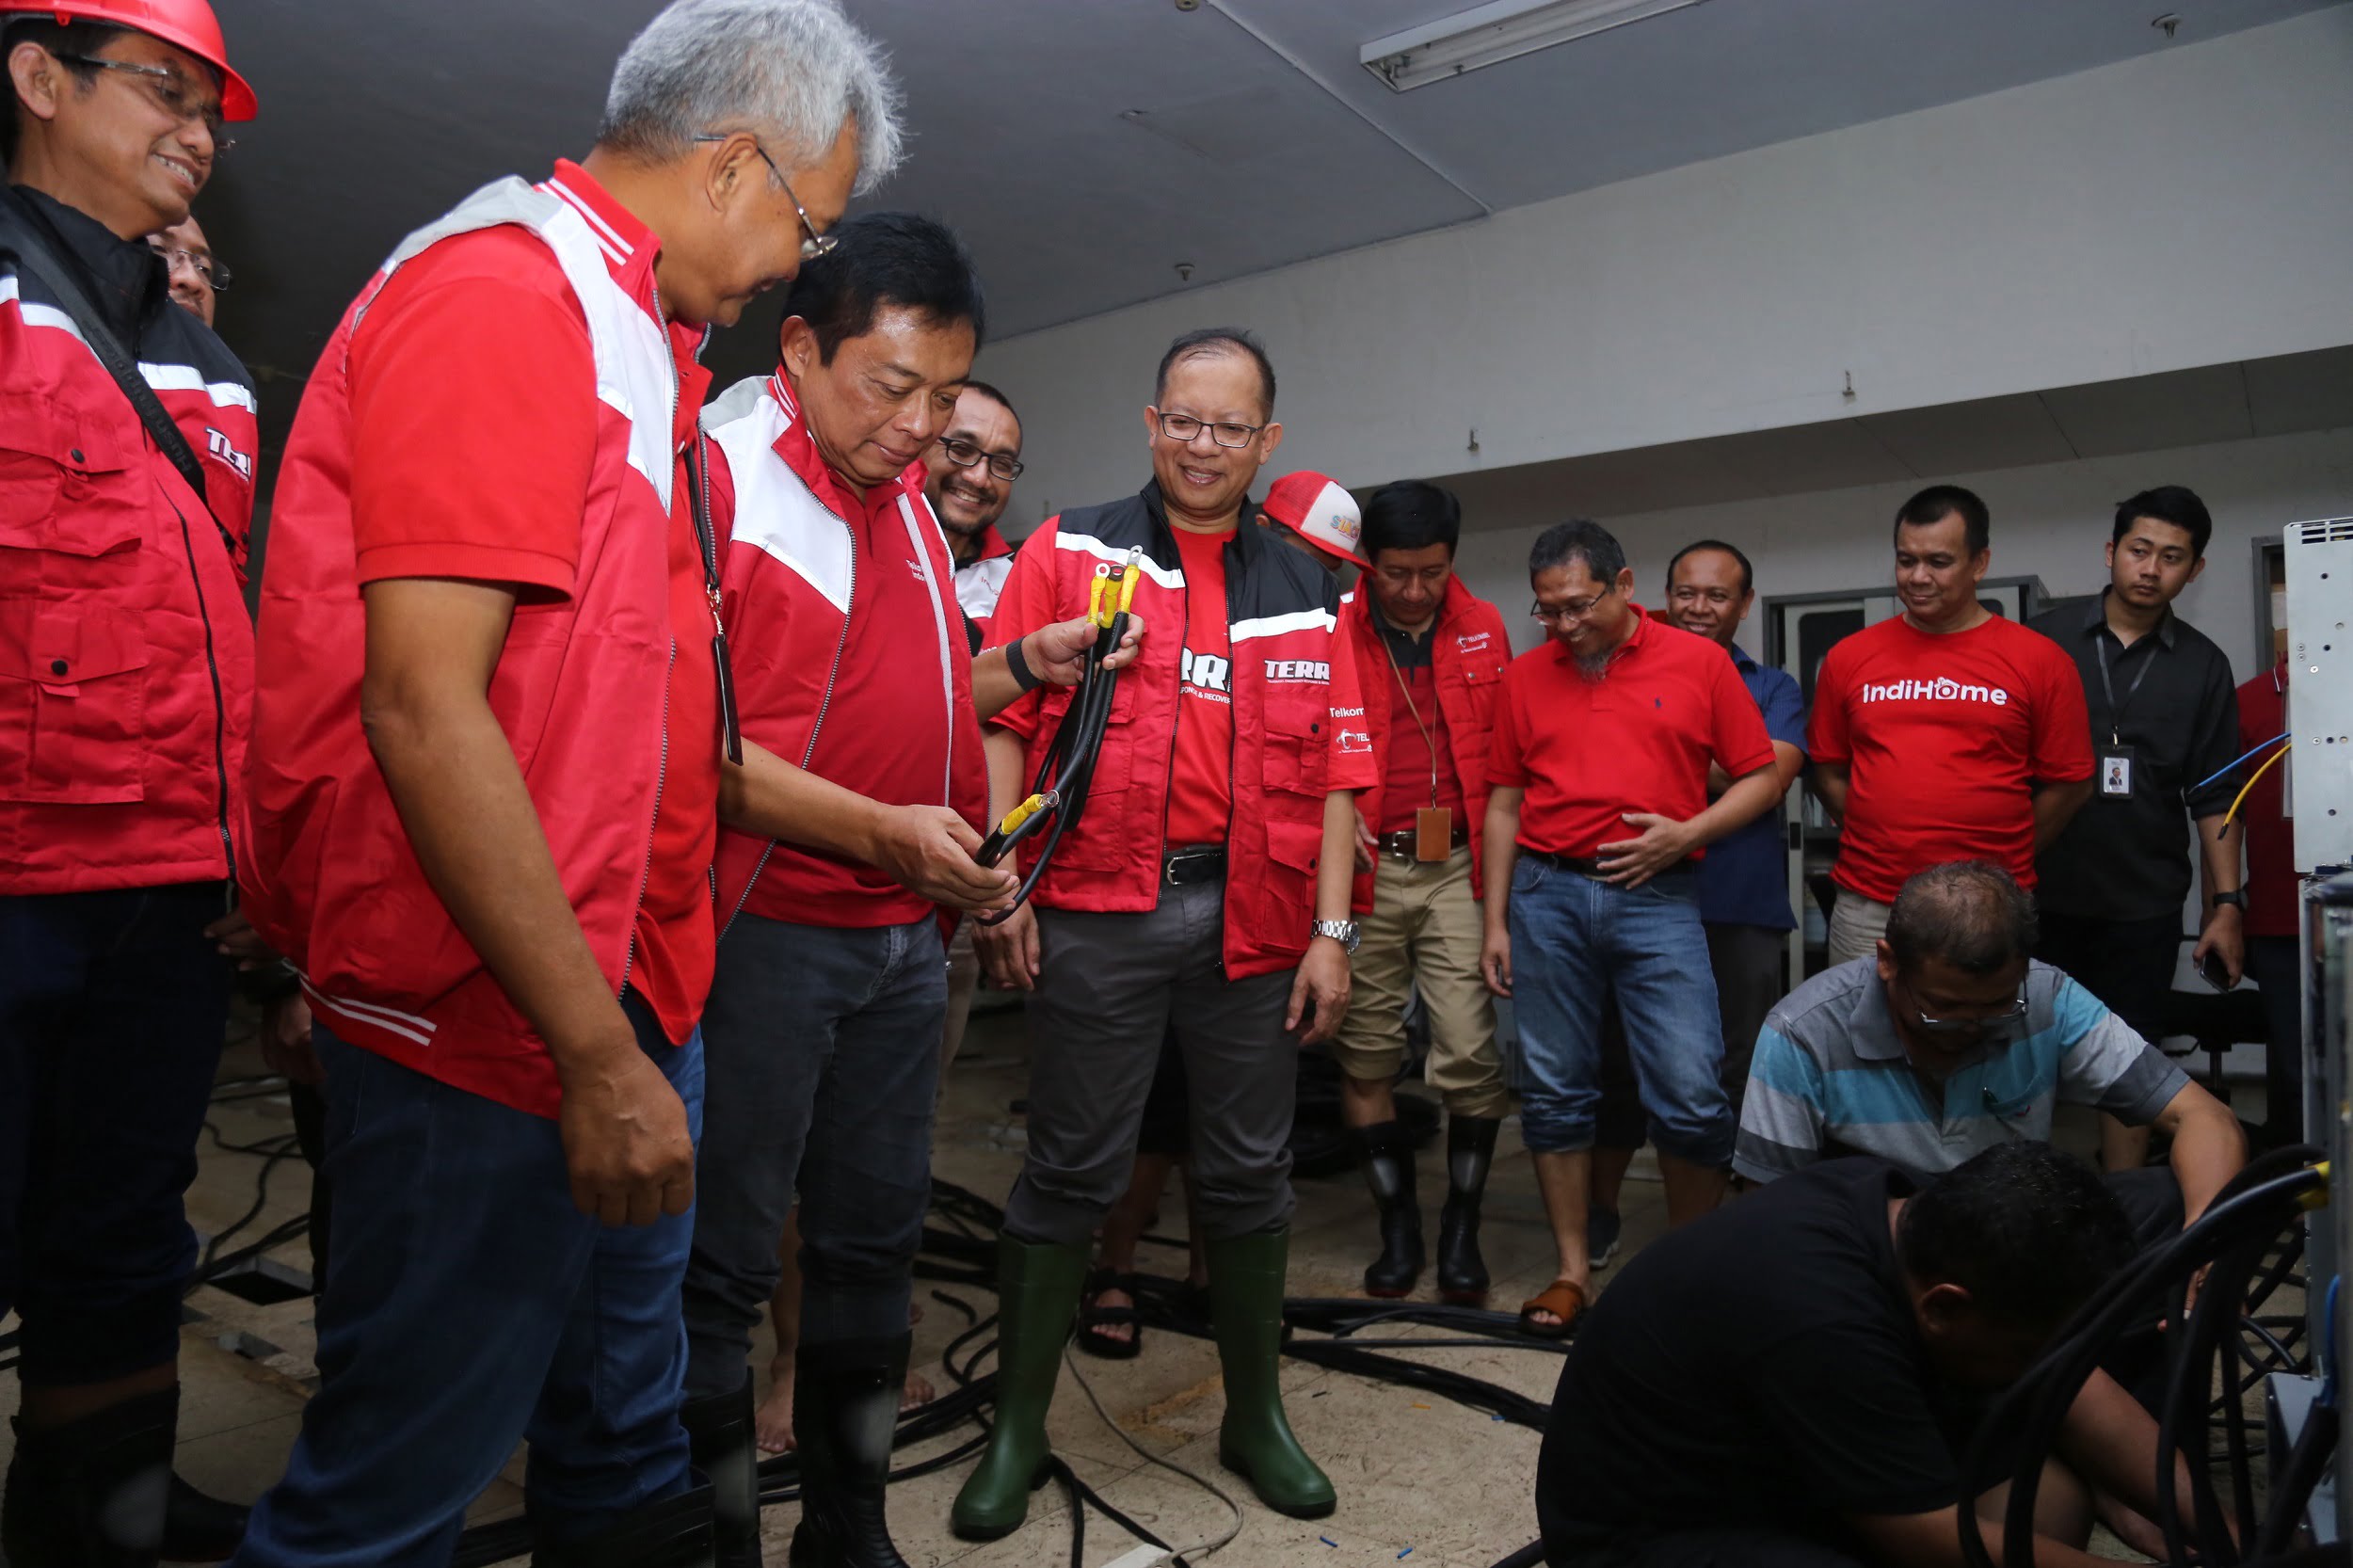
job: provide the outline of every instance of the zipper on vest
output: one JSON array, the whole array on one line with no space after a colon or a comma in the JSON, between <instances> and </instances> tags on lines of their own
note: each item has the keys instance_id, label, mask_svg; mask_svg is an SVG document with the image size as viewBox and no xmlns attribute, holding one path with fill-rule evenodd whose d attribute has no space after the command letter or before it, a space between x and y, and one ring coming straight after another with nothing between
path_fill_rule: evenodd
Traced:
<instances>
[{"instance_id":1,"label":"zipper on vest","mask_svg":"<svg viewBox=\"0 0 2353 1568\"><path fill-rule=\"evenodd\" d=\"M817 711L799 764L804 772L809 771L819 735L829 709L846 645L852 616L856 610L857 543L856 530L837 516L838 520L851 539L849 585L836 646ZM732 909L718 928L722 936L743 909L776 848L777 840L771 839L765 845ZM829 506L824 507L829 515L835 515Z\"/></svg>"},{"instance_id":2,"label":"zipper on vest","mask_svg":"<svg viewBox=\"0 0 2353 1568\"><path fill-rule=\"evenodd\" d=\"M214 697L216 794L216 824L228 869L228 881L233 886L238 876L229 810L229 780L225 750L226 706L219 671L209 608L195 554L191 532L184 510L158 486L181 524L184 556L188 564L203 631L207 667Z\"/></svg>"},{"instance_id":3,"label":"zipper on vest","mask_svg":"<svg viewBox=\"0 0 2353 1568\"><path fill-rule=\"evenodd\" d=\"M671 677L674 673L678 647L675 637L670 640L669 657L666 664L662 713L661 741L652 814L649 819L646 851L639 887L632 908L631 932L616 993L627 988L636 948L635 920L642 910L645 894L649 884L659 816L665 784L668 745L668 723Z\"/></svg>"}]
</instances>

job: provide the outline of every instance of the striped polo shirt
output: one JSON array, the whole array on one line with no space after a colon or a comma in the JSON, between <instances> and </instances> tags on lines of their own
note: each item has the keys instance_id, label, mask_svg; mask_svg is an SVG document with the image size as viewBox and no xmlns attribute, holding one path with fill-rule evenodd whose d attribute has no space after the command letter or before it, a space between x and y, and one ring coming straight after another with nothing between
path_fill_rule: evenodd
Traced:
<instances>
[{"instance_id":1,"label":"striped polo shirt","mask_svg":"<svg viewBox=\"0 0 2353 1568\"><path fill-rule=\"evenodd\" d=\"M2013 1139L2047 1141L2057 1100L2091 1105L2135 1126L2150 1124L2187 1081L2186 1075L2067 975L2041 962L2030 965L2026 982L2027 1013L2012 1030L1962 1055L1940 1085L1913 1068L1899 1040L1874 959L1866 956L1829 969L1805 983L1770 1012L1757 1040L1734 1160L1738 1175L1763 1182L1838 1153L1875 1154L1924 1177L1952 1169L1982 1150Z\"/></svg>"}]
</instances>

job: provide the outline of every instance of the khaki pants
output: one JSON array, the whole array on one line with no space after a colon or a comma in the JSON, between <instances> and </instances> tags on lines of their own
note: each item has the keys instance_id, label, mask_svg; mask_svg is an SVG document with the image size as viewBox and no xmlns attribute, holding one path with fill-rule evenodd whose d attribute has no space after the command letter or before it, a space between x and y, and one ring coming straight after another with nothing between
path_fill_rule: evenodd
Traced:
<instances>
[{"instance_id":1,"label":"khaki pants","mask_svg":"<svg viewBox=\"0 0 2353 1568\"><path fill-rule=\"evenodd\" d=\"M1453 1114L1499 1118L1511 1110L1496 1035L1493 1003L1480 975L1481 912L1472 890L1470 849L1465 845L1442 863L1406 860L1385 854L1376 857L1374 908L1360 918L1360 945L1352 968L1352 1005L1330 1049L1345 1073L1360 1080L1387 1081L1401 1069L1407 1049L1404 1016L1412 993L1417 987L1430 1018L1432 1044L1424 1076Z\"/></svg>"},{"instance_id":2,"label":"khaki pants","mask_svg":"<svg viewBox=\"0 0 2353 1568\"><path fill-rule=\"evenodd\" d=\"M1884 936L1892 910L1892 904L1882 904L1842 887L1837 893L1828 929L1828 964L1834 966L1876 954L1878 941Z\"/></svg>"}]
</instances>

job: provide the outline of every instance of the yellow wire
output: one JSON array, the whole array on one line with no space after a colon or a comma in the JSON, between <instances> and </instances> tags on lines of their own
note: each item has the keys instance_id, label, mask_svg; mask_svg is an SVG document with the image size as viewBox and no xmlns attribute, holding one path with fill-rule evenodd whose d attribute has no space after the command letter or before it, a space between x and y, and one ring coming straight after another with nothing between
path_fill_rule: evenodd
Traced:
<instances>
[{"instance_id":1,"label":"yellow wire","mask_svg":"<svg viewBox=\"0 0 2353 1568\"><path fill-rule=\"evenodd\" d=\"M2250 776L2234 799L2225 816L2223 824L2226 829L2249 793L2263 775L2279 762L2293 747L2293 741L2278 748Z\"/></svg>"}]
</instances>

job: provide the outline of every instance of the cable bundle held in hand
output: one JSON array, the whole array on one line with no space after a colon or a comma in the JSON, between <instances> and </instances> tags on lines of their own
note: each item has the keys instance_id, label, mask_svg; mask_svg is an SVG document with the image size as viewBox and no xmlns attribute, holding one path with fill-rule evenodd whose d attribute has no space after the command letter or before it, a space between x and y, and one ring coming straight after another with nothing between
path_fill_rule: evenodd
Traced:
<instances>
[{"instance_id":1,"label":"cable bundle held in hand","mask_svg":"<svg viewBox=\"0 0 2353 1568\"><path fill-rule=\"evenodd\" d=\"M1046 834L1036 861L1020 883L1012 906L983 919L988 926L1001 922L1030 896L1052 857L1062 837L1080 820L1113 702L1119 671L1105 664L1125 635L1141 570L1141 549L1131 550L1124 563L1098 565L1091 589L1087 619L1099 629L1073 696L1032 781L1032 791L984 840L974 858L982 867L993 867L1025 839L1042 831Z\"/></svg>"}]
</instances>

